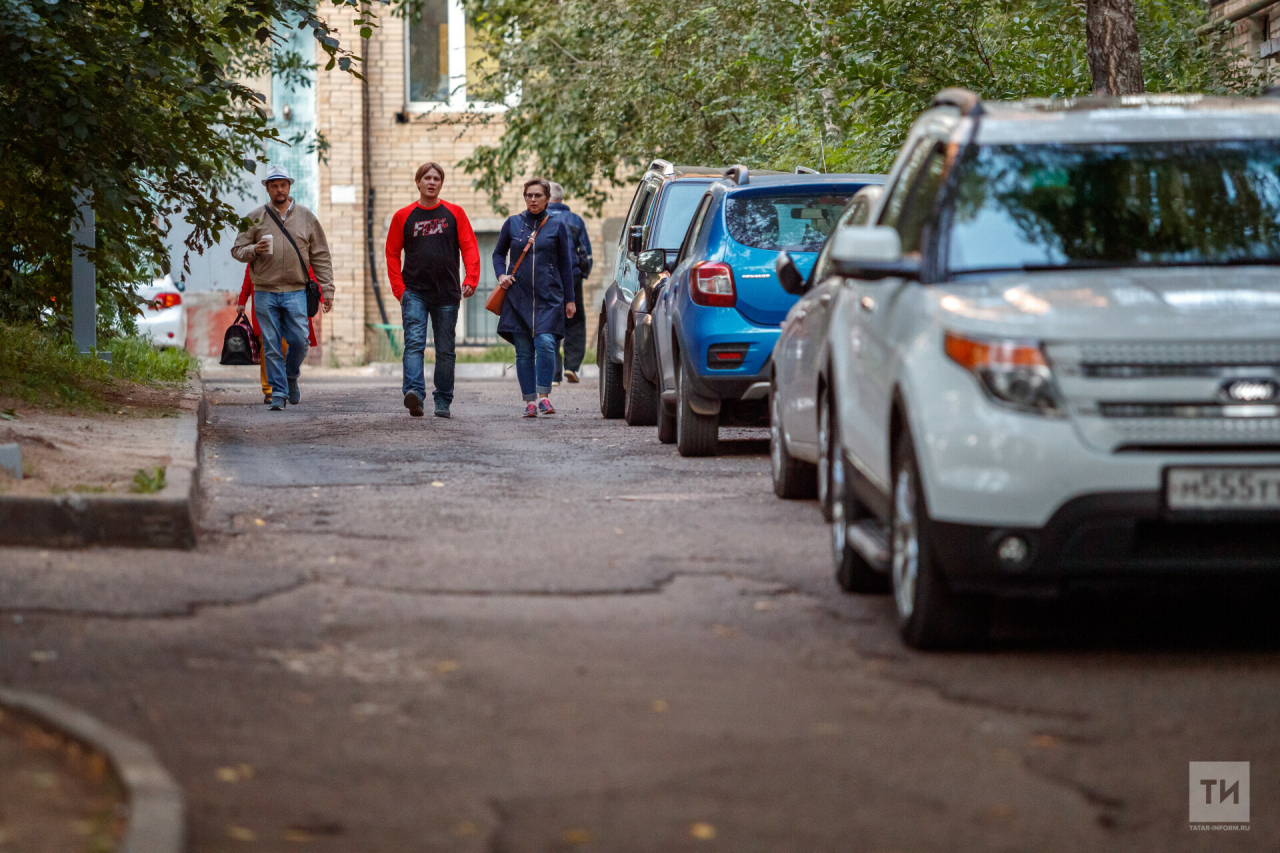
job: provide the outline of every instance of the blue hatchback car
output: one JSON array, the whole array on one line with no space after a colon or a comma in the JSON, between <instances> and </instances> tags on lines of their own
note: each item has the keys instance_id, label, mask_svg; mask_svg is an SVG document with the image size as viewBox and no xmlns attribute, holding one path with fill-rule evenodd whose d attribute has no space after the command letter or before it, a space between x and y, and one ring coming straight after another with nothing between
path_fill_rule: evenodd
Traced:
<instances>
[{"instance_id":1,"label":"blue hatchback car","mask_svg":"<svg viewBox=\"0 0 1280 853\"><path fill-rule=\"evenodd\" d=\"M785 292L778 280L774 265L781 251L788 251L802 275L808 275L822 243L853 195L865 185L882 182L881 176L750 172L743 166L734 166L709 187L694 215L669 278L655 297L653 324L661 394L658 416L659 440L676 444L683 457L715 454L720 424L750 426L768 424L769 360L782 323L798 296ZM661 252L645 252L637 261L642 270L660 273L667 263Z\"/></svg>"}]
</instances>

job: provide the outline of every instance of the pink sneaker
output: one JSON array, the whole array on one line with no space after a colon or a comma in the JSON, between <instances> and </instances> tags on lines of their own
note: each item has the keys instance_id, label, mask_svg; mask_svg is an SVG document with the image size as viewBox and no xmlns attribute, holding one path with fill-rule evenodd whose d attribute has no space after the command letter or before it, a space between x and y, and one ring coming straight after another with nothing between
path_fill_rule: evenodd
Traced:
<instances>
[{"instance_id":1,"label":"pink sneaker","mask_svg":"<svg viewBox=\"0 0 1280 853\"><path fill-rule=\"evenodd\" d=\"M544 397L538 401L537 408L540 415L552 415L556 414L556 411L548 398Z\"/></svg>"},{"instance_id":2,"label":"pink sneaker","mask_svg":"<svg viewBox=\"0 0 1280 853\"><path fill-rule=\"evenodd\" d=\"M536 418L538 413L538 405L534 402L531 401L527 403L523 417L528 418Z\"/></svg>"}]
</instances>

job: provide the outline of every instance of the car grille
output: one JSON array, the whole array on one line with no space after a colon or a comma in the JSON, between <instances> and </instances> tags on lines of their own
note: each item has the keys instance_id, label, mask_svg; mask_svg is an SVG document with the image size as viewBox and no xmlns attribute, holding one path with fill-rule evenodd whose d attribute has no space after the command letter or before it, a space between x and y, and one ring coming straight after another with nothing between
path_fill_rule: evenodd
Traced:
<instances>
[{"instance_id":1,"label":"car grille","mask_svg":"<svg viewBox=\"0 0 1280 853\"><path fill-rule=\"evenodd\" d=\"M1280 342L1264 341L1233 342L1094 342L1049 345L1045 351L1077 428L1091 446L1111 451L1162 450L1213 452L1252 449L1280 444L1280 399L1249 402L1232 400L1224 390L1231 382L1239 379L1280 381Z\"/></svg>"}]
</instances>

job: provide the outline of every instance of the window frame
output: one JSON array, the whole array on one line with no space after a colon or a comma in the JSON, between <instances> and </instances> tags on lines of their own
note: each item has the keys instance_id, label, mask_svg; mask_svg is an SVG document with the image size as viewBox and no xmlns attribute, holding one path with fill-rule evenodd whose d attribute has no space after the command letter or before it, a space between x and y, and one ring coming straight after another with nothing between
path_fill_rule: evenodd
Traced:
<instances>
[{"instance_id":1,"label":"window frame","mask_svg":"<svg viewBox=\"0 0 1280 853\"><path fill-rule=\"evenodd\" d=\"M402 19L403 37L403 99L406 111L411 114L421 114L435 112L460 112L501 113L507 109L509 104L467 100L466 40L467 36L466 17L460 0L446 0L447 4L449 96L447 101L411 101L410 60L411 22L407 16Z\"/></svg>"}]
</instances>

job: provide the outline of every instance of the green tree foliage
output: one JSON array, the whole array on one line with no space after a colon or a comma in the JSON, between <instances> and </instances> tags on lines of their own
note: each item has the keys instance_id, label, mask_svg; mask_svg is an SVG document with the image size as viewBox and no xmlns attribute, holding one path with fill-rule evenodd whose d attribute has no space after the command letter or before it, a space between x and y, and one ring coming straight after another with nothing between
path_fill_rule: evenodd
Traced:
<instances>
[{"instance_id":1,"label":"green tree foliage","mask_svg":"<svg viewBox=\"0 0 1280 853\"><path fill-rule=\"evenodd\" d=\"M262 107L262 99L243 82L269 65L285 75L300 70L300 62L271 49L283 26L309 27L329 58L328 67L351 71L358 60L306 0L0 0L0 51L7 59L0 83L0 318L32 324L52 310L55 326L69 313L71 237L80 192L91 196L97 220L97 248L89 255L96 264L100 315L108 327L137 313L136 285L170 266L163 239L179 215L194 228L186 247L198 252L241 221L225 196L276 133ZM356 7L365 36L374 22L369 0L334 0L333 5Z\"/></svg>"},{"instance_id":2,"label":"green tree foliage","mask_svg":"<svg viewBox=\"0 0 1280 853\"><path fill-rule=\"evenodd\" d=\"M496 145L480 147L464 165L495 203L511 178L530 168L597 204L632 169L655 156L686 163L782 168L804 165L828 170L884 171L914 118L942 87L967 86L990 100L1088 94L1083 0L693 0L679 4L658 0L463 0L469 20L485 40L491 61L479 87L470 86L468 95L494 101L520 98L499 120L477 112L455 120L466 122L504 121L504 134ZM1262 85L1227 49L1223 30L1199 37L1192 30L1208 20L1203 0L1139 0L1139 29L1148 91L1242 93Z\"/></svg>"}]
</instances>

